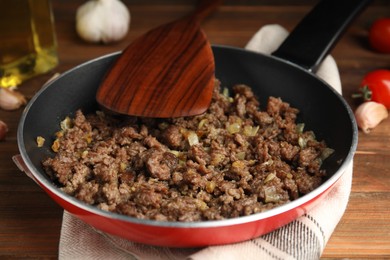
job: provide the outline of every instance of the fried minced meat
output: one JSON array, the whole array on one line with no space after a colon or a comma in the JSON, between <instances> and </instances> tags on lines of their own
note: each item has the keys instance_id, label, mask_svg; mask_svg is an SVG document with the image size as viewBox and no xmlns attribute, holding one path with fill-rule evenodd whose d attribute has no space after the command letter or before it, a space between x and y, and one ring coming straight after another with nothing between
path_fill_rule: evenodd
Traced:
<instances>
[{"instance_id":1,"label":"fried minced meat","mask_svg":"<svg viewBox=\"0 0 390 260\"><path fill-rule=\"evenodd\" d=\"M310 192L321 184L326 174L321 168L322 161L332 152L323 141L317 141L312 131L303 131L303 124L296 123L298 109L292 107L278 98L270 97L266 106L262 109L251 88L244 85L233 86L231 95L216 82L211 104L206 113L198 116L168 119L122 118L107 115L100 111L94 114L85 115L79 110L57 136L56 153L54 157L45 159L43 165L46 171L63 191L86 203L97 206L102 209L142 219L149 219L163 221L191 221L218 220L248 215L260 212L282 205Z\"/></svg>"}]
</instances>

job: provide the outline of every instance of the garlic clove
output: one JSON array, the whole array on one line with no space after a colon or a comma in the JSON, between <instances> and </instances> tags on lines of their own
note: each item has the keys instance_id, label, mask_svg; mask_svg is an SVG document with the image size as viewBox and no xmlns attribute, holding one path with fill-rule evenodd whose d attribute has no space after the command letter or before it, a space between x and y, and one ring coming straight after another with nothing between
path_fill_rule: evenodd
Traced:
<instances>
[{"instance_id":1,"label":"garlic clove","mask_svg":"<svg viewBox=\"0 0 390 260\"><path fill-rule=\"evenodd\" d=\"M8 127L5 122L4 123L1 119L0 121L0 141L4 140L8 131Z\"/></svg>"},{"instance_id":2,"label":"garlic clove","mask_svg":"<svg viewBox=\"0 0 390 260\"><path fill-rule=\"evenodd\" d=\"M24 96L19 92L14 90L2 88L0 88L0 108L6 110L15 110L26 104L26 100Z\"/></svg>"},{"instance_id":3,"label":"garlic clove","mask_svg":"<svg viewBox=\"0 0 390 260\"><path fill-rule=\"evenodd\" d=\"M91 0L77 8L76 19L76 30L81 38L89 42L99 42L108 43L118 41L124 38L128 31L130 23L130 13L126 6L120 0Z\"/></svg>"},{"instance_id":4,"label":"garlic clove","mask_svg":"<svg viewBox=\"0 0 390 260\"><path fill-rule=\"evenodd\" d=\"M362 131L367 134L374 128L382 121L387 118L389 113L388 112L387 108L383 105L379 103L372 101L368 101L370 102L365 102L360 105L356 110L355 112L355 116L357 123L357 124Z\"/></svg>"}]
</instances>

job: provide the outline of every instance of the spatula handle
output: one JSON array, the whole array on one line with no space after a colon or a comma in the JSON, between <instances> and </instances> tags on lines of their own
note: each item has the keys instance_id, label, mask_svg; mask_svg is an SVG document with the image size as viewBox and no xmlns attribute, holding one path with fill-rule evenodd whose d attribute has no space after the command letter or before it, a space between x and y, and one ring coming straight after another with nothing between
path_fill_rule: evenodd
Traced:
<instances>
[{"instance_id":1,"label":"spatula handle","mask_svg":"<svg viewBox=\"0 0 390 260\"><path fill-rule=\"evenodd\" d=\"M272 55L296 64L309 71L315 72L320 63L332 49L335 44L349 25L357 16L372 0L322 0L313 8L295 28L288 37L282 44Z\"/></svg>"},{"instance_id":2,"label":"spatula handle","mask_svg":"<svg viewBox=\"0 0 390 260\"><path fill-rule=\"evenodd\" d=\"M222 0L199 0L196 9L191 15L191 16L195 18L199 21L201 21L203 20L212 13L222 4Z\"/></svg>"}]
</instances>

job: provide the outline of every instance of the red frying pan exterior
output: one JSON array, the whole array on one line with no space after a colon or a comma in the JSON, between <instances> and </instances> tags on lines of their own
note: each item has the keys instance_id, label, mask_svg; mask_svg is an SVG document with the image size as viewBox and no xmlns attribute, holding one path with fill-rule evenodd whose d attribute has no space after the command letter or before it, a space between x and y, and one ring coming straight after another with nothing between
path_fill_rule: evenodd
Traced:
<instances>
[{"instance_id":1,"label":"red frying pan exterior","mask_svg":"<svg viewBox=\"0 0 390 260\"><path fill-rule=\"evenodd\" d=\"M42 89L27 106L22 116L18 131L18 139L19 149L25 165L25 171L31 173L35 181L64 209L98 229L133 241L161 246L180 247L190 247L223 244L241 241L261 235L276 229L299 217L321 200L341 176L352 159L357 143L357 131L352 112L342 98L332 88L309 73L297 67L291 68L291 64L281 63L278 59L239 49L213 46L213 50L216 56L217 66L217 74L226 85L242 82L250 84L258 95L262 93L266 96L276 94L301 109L302 120L307 122L307 127L318 133L318 138L325 139L336 152L323 165L330 175L329 179L314 191L292 202L268 211L245 217L225 220L188 223L141 220L104 211L79 201L59 190L46 175L41 166L41 161L48 156L53 156L50 146L54 133L58 131L60 121L67 115L72 115L79 107L87 112L93 112L98 108L94 98L100 76L107 69L118 54L109 55L87 63L65 73ZM37 147L36 136L43 136L46 140L44 147ZM288 80L295 86L290 88L281 82ZM267 81L264 75L272 75ZM274 74L283 73L283 78ZM282 81L275 83L275 78Z\"/></svg>"}]
</instances>

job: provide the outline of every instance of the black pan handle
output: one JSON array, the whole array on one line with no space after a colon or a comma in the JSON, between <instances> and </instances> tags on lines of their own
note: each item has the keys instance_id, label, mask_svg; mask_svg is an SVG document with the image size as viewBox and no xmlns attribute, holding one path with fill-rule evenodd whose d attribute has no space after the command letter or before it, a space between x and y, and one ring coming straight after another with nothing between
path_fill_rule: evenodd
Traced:
<instances>
[{"instance_id":1,"label":"black pan handle","mask_svg":"<svg viewBox=\"0 0 390 260\"><path fill-rule=\"evenodd\" d=\"M294 29L288 37L272 55L300 66L309 71L315 72L318 66L331 50L348 26L368 4L372 0L321 0L303 19Z\"/></svg>"}]
</instances>

